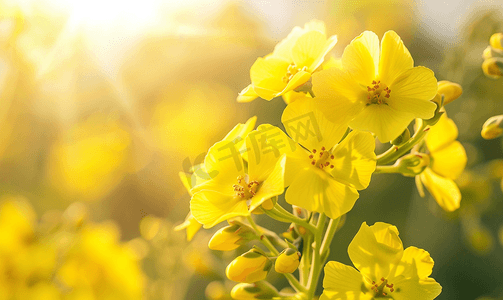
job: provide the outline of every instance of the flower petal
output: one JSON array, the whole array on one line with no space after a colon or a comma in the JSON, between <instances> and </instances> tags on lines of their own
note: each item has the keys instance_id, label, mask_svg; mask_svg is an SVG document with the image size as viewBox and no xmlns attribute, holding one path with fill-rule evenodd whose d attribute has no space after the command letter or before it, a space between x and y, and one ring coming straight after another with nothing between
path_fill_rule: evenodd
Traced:
<instances>
[{"instance_id":1,"label":"flower petal","mask_svg":"<svg viewBox=\"0 0 503 300\"><path fill-rule=\"evenodd\" d=\"M413 114L398 111L391 106L383 104L373 104L365 107L349 124L353 129L368 131L375 133L379 140L383 143L389 142L401 134L414 118Z\"/></svg>"},{"instance_id":2,"label":"flower petal","mask_svg":"<svg viewBox=\"0 0 503 300\"><path fill-rule=\"evenodd\" d=\"M387 103L396 110L413 114L416 118L428 119L433 117L436 106L436 104L431 101L435 96L437 92L437 81L432 70L425 67L420 66L405 71L395 78L395 80L388 86L391 90L390 97Z\"/></svg>"},{"instance_id":3,"label":"flower petal","mask_svg":"<svg viewBox=\"0 0 503 300\"><path fill-rule=\"evenodd\" d=\"M319 103L320 107L323 107L322 111L329 120L335 123L345 123L352 119L365 108L365 104L361 100L366 98L366 93L354 79L345 71L335 68L331 68L314 73L312 77L313 91L316 96L315 98Z\"/></svg>"},{"instance_id":4,"label":"flower petal","mask_svg":"<svg viewBox=\"0 0 503 300\"><path fill-rule=\"evenodd\" d=\"M239 176L244 176L244 166L243 161L239 152L236 148L233 142L224 140L214 144L209 150L204 161L206 171L211 177L211 179L203 182L195 186L191 191L193 193L207 189L221 192L227 195L233 195L234 191L232 185L236 183L236 178Z\"/></svg>"},{"instance_id":5,"label":"flower petal","mask_svg":"<svg viewBox=\"0 0 503 300\"><path fill-rule=\"evenodd\" d=\"M416 276L411 278L399 277L393 281L395 287L395 291L389 294L394 300L408 300L412 299L423 300L432 300L436 298L441 292L443 288L432 278L420 279Z\"/></svg>"},{"instance_id":6,"label":"flower petal","mask_svg":"<svg viewBox=\"0 0 503 300\"><path fill-rule=\"evenodd\" d=\"M246 202L240 198L223 194L216 191L204 190L194 194L190 203L190 209L192 214L196 220L204 225L204 228L210 228L221 222L237 216L246 216L250 215Z\"/></svg>"},{"instance_id":7,"label":"flower petal","mask_svg":"<svg viewBox=\"0 0 503 300\"><path fill-rule=\"evenodd\" d=\"M424 279L431 275L434 264L434 262L430 255L427 251L412 246L404 249L404 254L395 274L395 278L401 275L405 277L412 277L417 276L421 279Z\"/></svg>"},{"instance_id":8,"label":"flower petal","mask_svg":"<svg viewBox=\"0 0 503 300\"><path fill-rule=\"evenodd\" d=\"M238 124L226 135L223 140L227 141L231 141L235 144L236 150L237 148L242 155L246 154L245 141L246 136L254 129L256 123L257 117L253 116L247 120L245 124Z\"/></svg>"},{"instance_id":9,"label":"flower petal","mask_svg":"<svg viewBox=\"0 0 503 300\"><path fill-rule=\"evenodd\" d=\"M256 136L257 142L266 143L277 148L281 154L286 154L287 158L285 172L285 187L290 185L301 170L310 167L309 153L285 134L282 130L275 126L268 124L263 124L258 127L257 131L263 133L263 136Z\"/></svg>"},{"instance_id":10,"label":"flower petal","mask_svg":"<svg viewBox=\"0 0 503 300\"><path fill-rule=\"evenodd\" d=\"M334 123L328 120L317 104L316 99L306 97L289 104L285 109L281 118L283 124L288 134L293 140L310 150L315 149L320 149L323 145L329 150L340 141L347 129L347 124L341 123Z\"/></svg>"},{"instance_id":11,"label":"flower petal","mask_svg":"<svg viewBox=\"0 0 503 300\"><path fill-rule=\"evenodd\" d=\"M263 99L270 100L277 96L287 85L283 80L283 77L286 76L287 69L290 64L288 61L274 56L268 56L264 58L258 58L252 66L250 70L250 75L252 83L254 87L254 91Z\"/></svg>"},{"instance_id":12,"label":"flower petal","mask_svg":"<svg viewBox=\"0 0 503 300\"><path fill-rule=\"evenodd\" d=\"M329 173L338 181L347 184L359 190L364 189L369 185L372 173L375 171L376 165L376 156L374 152L375 148L375 140L370 133L368 133L353 131L339 144L337 145L332 153L335 156L331 163L335 166Z\"/></svg>"},{"instance_id":13,"label":"flower petal","mask_svg":"<svg viewBox=\"0 0 503 300\"><path fill-rule=\"evenodd\" d=\"M335 261L331 261L326 264L324 270L325 276L323 282L324 291L319 300L342 299L348 300L351 299L358 300L368 299L372 299L371 295L366 295L362 292L363 276L354 268Z\"/></svg>"},{"instance_id":14,"label":"flower petal","mask_svg":"<svg viewBox=\"0 0 503 300\"><path fill-rule=\"evenodd\" d=\"M457 179L463 171L466 165L467 161L467 157L466 152L464 148L459 141L455 141L444 147L431 153L431 157L433 158L433 162L431 167L434 172L440 175L453 180Z\"/></svg>"},{"instance_id":15,"label":"flower petal","mask_svg":"<svg viewBox=\"0 0 503 300\"><path fill-rule=\"evenodd\" d=\"M414 67L414 63L411 55L401 39L395 31L387 31L384 35L381 44L381 55L379 65L379 78L383 83L392 83L396 77L405 71Z\"/></svg>"},{"instance_id":16,"label":"flower petal","mask_svg":"<svg viewBox=\"0 0 503 300\"><path fill-rule=\"evenodd\" d=\"M276 127L266 124L261 126L256 130L252 131L246 138L246 149L248 149L248 173L250 181L254 181L255 180L261 182L265 180L273 170L275 167L276 163L282 154L279 148L286 147L293 147L297 146L293 143L290 145L285 144L283 140L274 139L277 137L281 137Z\"/></svg>"},{"instance_id":17,"label":"flower petal","mask_svg":"<svg viewBox=\"0 0 503 300\"><path fill-rule=\"evenodd\" d=\"M317 61L319 56L326 53L323 53L325 46L326 40L326 36L322 33L318 31L310 31L305 33L297 39L296 43L292 49L292 57L293 61L298 68L305 67L309 69L313 62ZM307 69L311 72L315 70Z\"/></svg>"},{"instance_id":18,"label":"flower petal","mask_svg":"<svg viewBox=\"0 0 503 300\"><path fill-rule=\"evenodd\" d=\"M363 86L367 86L376 78L379 59L379 40L376 34L370 31L365 31L351 42L344 50L342 58L342 62L344 69L348 71L355 80Z\"/></svg>"},{"instance_id":19,"label":"flower petal","mask_svg":"<svg viewBox=\"0 0 503 300\"><path fill-rule=\"evenodd\" d=\"M458 130L456 125L452 119L448 118L445 112L440 118L440 119L435 125L431 127L425 139L427 147L430 152L434 152L448 145L457 139L458 135Z\"/></svg>"},{"instance_id":20,"label":"flower petal","mask_svg":"<svg viewBox=\"0 0 503 300\"><path fill-rule=\"evenodd\" d=\"M262 204L265 201L275 196L278 196L284 193L283 192L285 187L284 182L284 176L286 160L286 155L284 154L274 165L274 169L270 173L266 179L262 182L256 194L252 198L249 210L252 211Z\"/></svg>"},{"instance_id":21,"label":"flower petal","mask_svg":"<svg viewBox=\"0 0 503 300\"><path fill-rule=\"evenodd\" d=\"M311 166L308 170L304 170L299 173L286 192L285 198L288 203L299 206L308 210L324 213L330 218L335 219L351 210L359 196L358 192L353 188L338 182L332 178L329 174L322 170Z\"/></svg>"},{"instance_id":22,"label":"flower petal","mask_svg":"<svg viewBox=\"0 0 503 300\"><path fill-rule=\"evenodd\" d=\"M283 59L287 61L291 62L293 61L291 53L294 46L298 38L303 35L306 31L306 30L300 27L297 26L293 28L293 29L285 39L284 39L275 46L274 50L272 55Z\"/></svg>"},{"instance_id":23,"label":"flower petal","mask_svg":"<svg viewBox=\"0 0 503 300\"><path fill-rule=\"evenodd\" d=\"M357 269L366 277L377 282L382 277L387 278L393 268L398 265L403 254L403 248L402 243L398 235L398 231L395 226L378 222L370 228L364 221L348 248L348 253L351 260Z\"/></svg>"},{"instance_id":24,"label":"flower petal","mask_svg":"<svg viewBox=\"0 0 503 300\"><path fill-rule=\"evenodd\" d=\"M252 84L250 84L239 93L237 98L237 102L245 103L246 102L250 102L258 98L258 96L254 90Z\"/></svg>"},{"instance_id":25,"label":"flower petal","mask_svg":"<svg viewBox=\"0 0 503 300\"><path fill-rule=\"evenodd\" d=\"M454 181L450 179L438 175L429 168L427 168L419 175L421 180L431 194L442 208L447 211L453 211L459 208L461 199L461 194L458 187Z\"/></svg>"}]
</instances>

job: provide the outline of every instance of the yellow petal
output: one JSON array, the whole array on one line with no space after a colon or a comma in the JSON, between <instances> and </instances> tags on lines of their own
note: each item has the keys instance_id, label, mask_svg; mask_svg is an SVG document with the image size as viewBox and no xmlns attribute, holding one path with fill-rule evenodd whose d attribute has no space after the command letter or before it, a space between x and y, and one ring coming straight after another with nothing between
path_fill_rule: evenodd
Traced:
<instances>
[{"instance_id":1,"label":"yellow petal","mask_svg":"<svg viewBox=\"0 0 503 300\"><path fill-rule=\"evenodd\" d=\"M181 179L182 183L188 192L192 195L191 192L192 187L191 184L191 180L192 174L190 174L183 172L179 172L179 178Z\"/></svg>"},{"instance_id":2,"label":"yellow petal","mask_svg":"<svg viewBox=\"0 0 503 300\"><path fill-rule=\"evenodd\" d=\"M391 90L390 97L387 103L395 109L401 112L412 113L416 118L428 119L433 117L436 106L436 104L431 101L435 96L437 92L437 82L433 72L427 68L419 66L408 70L402 73L391 83L389 87Z\"/></svg>"},{"instance_id":3,"label":"yellow petal","mask_svg":"<svg viewBox=\"0 0 503 300\"><path fill-rule=\"evenodd\" d=\"M379 40L376 34L370 31L365 31L351 42L344 50L342 58L342 62L344 69L348 71L355 80L362 85L365 86L369 85L376 77L379 59Z\"/></svg>"},{"instance_id":4,"label":"yellow petal","mask_svg":"<svg viewBox=\"0 0 503 300\"><path fill-rule=\"evenodd\" d=\"M257 142L263 142L274 145L278 149L281 154L286 154L287 157L285 171L285 187L290 185L300 171L310 166L309 153L291 139L279 128L268 124L263 124L258 127L257 131L263 133L263 136L257 138ZM266 141L263 141L264 135L265 137Z\"/></svg>"},{"instance_id":5,"label":"yellow petal","mask_svg":"<svg viewBox=\"0 0 503 300\"><path fill-rule=\"evenodd\" d=\"M316 96L315 98L323 109L322 111L329 120L335 123L344 123L352 119L365 108L365 104L361 101L366 98L367 93L360 86L348 73L337 68L332 68L314 73L312 77L313 91Z\"/></svg>"},{"instance_id":6,"label":"yellow petal","mask_svg":"<svg viewBox=\"0 0 503 300\"><path fill-rule=\"evenodd\" d=\"M399 75L408 69L413 68L414 62L408 50L399 36L393 31L389 31L385 33L381 42L381 55L379 65L379 77L382 82L387 83L391 83Z\"/></svg>"},{"instance_id":7,"label":"yellow petal","mask_svg":"<svg viewBox=\"0 0 503 300\"><path fill-rule=\"evenodd\" d=\"M331 261L326 264L324 270L325 276L323 282L324 291L319 300L340 299L360 299L358 300L367 299L371 299L371 297L365 298L362 292L363 277L357 270L352 267L343 264L335 261Z\"/></svg>"},{"instance_id":8,"label":"yellow petal","mask_svg":"<svg viewBox=\"0 0 503 300\"><path fill-rule=\"evenodd\" d=\"M239 176L244 176L244 165L240 154L233 142L227 141L224 140L216 143L210 148L205 158L205 170L211 177L211 179L203 182L194 187L191 191L193 193L206 189L217 191L229 195L233 195L234 191L232 185L236 183L236 178Z\"/></svg>"},{"instance_id":9,"label":"yellow petal","mask_svg":"<svg viewBox=\"0 0 503 300\"><path fill-rule=\"evenodd\" d=\"M457 139L458 135L458 130L456 124L444 113L441 117L439 121L430 129L425 139L427 147L430 152L434 152L450 144Z\"/></svg>"},{"instance_id":10,"label":"yellow petal","mask_svg":"<svg viewBox=\"0 0 503 300\"><path fill-rule=\"evenodd\" d=\"M318 31L310 31L305 33L297 39L296 43L292 49L292 57L293 61L297 67L301 68L305 66L308 68L309 72L315 71L309 68L318 58L323 53L326 40L326 36Z\"/></svg>"},{"instance_id":11,"label":"yellow petal","mask_svg":"<svg viewBox=\"0 0 503 300\"><path fill-rule=\"evenodd\" d=\"M417 300L432 300L436 298L441 292L442 288L434 279L430 278L424 279L419 279L417 276L412 278L398 277L397 279L393 279L393 283L396 288L395 291L390 294L394 300L408 300L412 299Z\"/></svg>"},{"instance_id":12,"label":"yellow petal","mask_svg":"<svg viewBox=\"0 0 503 300\"><path fill-rule=\"evenodd\" d=\"M247 120L245 124L238 124L226 135L223 140L228 141L232 141L235 145L236 149L238 149L244 159L247 160L247 153L245 143L245 139L248 134L254 129L256 123L257 117L253 116Z\"/></svg>"},{"instance_id":13,"label":"yellow petal","mask_svg":"<svg viewBox=\"0 0 503 300\"><path fill-rule=\"evenodd\" d=\"M452 180L438 175L429 168L427 168L419 175L421 180L431 194L442 208L447 211L453 211L459 208L461 199L461 194L458 187Z\"/></svg>"},{"instance_id":14,"label":"yellow petal","mask_svg":"<svg viewBox=\"0 0 503 300\"><path fill-rule=\"evenodd\" d=\"M442 176L453 180L457 179L463 171L467 162L467 158L466 151L459 141L455 141L442 148L431 153L431 157L433 158L433 162L431 167L433 171Z\"/></svg>"},{"instance_id":15,"label":"yellow petal","mask_svg":"<svg viewBox=\"0 0 503 300\"><path fill-rule=\"evenodd\" d=\"M325 44L321 53L308 69L309 70L311 70L311 72L315 72L320 66L323 62L325 57L333 48L337 42L337 36L333 36L329 37L325 43Z\"/></svg>"},{"instance_id":16,"label":"yellow petal","mask_svg":"<svg viewBox=\"0 0 503 300\"><path fill-rule=\"evenodd\" d=\"M250 75L252 83L254 87L254 91L263 99L270 100L277 96L287 85L283 80L283 77L286 76L287 69L290 64L288 61L277 57L269 56L265 58L258 58L252 66L250 70Z\"/></svg>"},{"instance_id":17,"label":"yellow petal","mask_svg":"<svg viewBox=\"0 0 503 300\"><path fill-rule=\"evenodd\" d=\"M364 222L348 247L348 253L351 260L357 269L368 278L377 282L382 277L387 278L393 268L398 265L403 254L403 247L400 239L398 236L398 231L395 226L383 223L377 223L373 226L376 232Z\"/></svg>"},{"instance_id":18,"label":"yellow petal","mask_svg":"<svg viewBox=\"0 0 503 300\"><path fill-rule=\"evenodd\" d=\"M343 69L342 64L342 60L339 58L337 59L333 57L330 57L328 60L323 63L323 70L331 68L337 68L342 70Z\"/></svg>"},{"instance_id":19,"label":"yellow petal","mask_svg":"<svg viewBox=\"0 0 503 300\"><path fill-rule=\"evenodd\" d=\"M434 264L434 262L430 255L427 251L412 246L404 249L404 254L395 274L395 278L396 277L401 275L405 277L410 277L417 276L421 279L424 279L431 275Z\"/></svg>"},{"instance_id":20,"label":"yellow petal","mask_svg":"<svg viewBox=\"0 0 503 300\"><path fill-rule=\"evenodd\" d=\"M284 154L274 165L274 169L270 173L266 179L262 182L256 194L252 197L250 206L248 210L252 211L258 207L267 200L275 196L283 195L284 187L284 176L286 160L286 155ZM253 177L249 176L253 181Z\"/></svg>"},{"instance_id":21,"label":"yellow petal","mask_svg":"<svg viewBox=\"0 0 503 300\"><path fill-rule=\"evenodd\" d=\"M288 203L304 208L310 211L314 211L324 213L330 218L335 219L351 210L359 195L355 189L346 185L336 181L327 172L311 166L308 170L301 171L292 183L285 194L285 198Z\"/></svg>"},{"instance_id":22,"label":"yellow petal","mask_svg":"<svg viewBox=\"0 0 503 300\"><path fill-rule=\"evenodd\" d=\"M298 71L288 82L288 83L284 89L275 95L277 96L281 95L285 93L293 90L305 83L311 78L311 74L309 72L303 71Z\"/></svg>"},{"instance_id":23,"label":"yellow petal","mask_svg":"<svg viewBox=\"0 0 503 300\"><path fill-rule=\"evenodd\" d=\"M246 216L250 215L247 206L246 201L244 201L240 198L223 194L216 191L204 190L194 194L190 203L190 209L192 214L197 221L204 225L204 228L210 228L221 222L237 216Z\"/></svg>"},{"instance_id":24,"label":"yellow petal","mask_svg":"<svg viewBox=\"0 0 503 300\"><path fill-rule=\"evenodd\" d=\"M293 28L293 29L289 34L288 36L275 46L273 53L274 56L279 57L287 61L291 62L293 61L292 56L292 50L298 38L303 35L306 31L306 30L297 26Z\"/></svg>"},{"instance_id":25,"label":"yellow petal","mask_svg":"<svg viewBox=\"0 0 503 300\"><path fill-rule=\"evenodd\" d=\"M374 152L375 148L375 140L370 133L368 133L353 131L338 145L336 147L333 152L334 158L331 163L335 166L329 173L338 181L347 184L359 190L367 188L370 182L371 176L375 169L376 165L376 156Z\"/></svg>"},{"instance_id":26,"label":"yellow petal","mask_svg":"<svg viewBox=\"0 0 503 300\"><path fill-rule=\"evenodd\" d=\"M289 104L301 98L310 97L307 95L303 92L296 92L292 90L283 94L282 97L285 103L288 104Z\"/></svg>"},{"instance_id":27,"label":"yellow petal","mask_svg":"<svg viewBox=\"0 0 503 300\"><path fill-rule=\"evenodd\" d=\"M310 150L319 149L323 146L327 149L330 149L340 141L347 129L347 123L334 123L328 120L321 109L322 105L318 104L316 99L306 97L288 105L283 112L281 120L288 134L293 140Z\"/></svg>"},{"instance_id":28,"label":"yellow petal","mask_svg":"<svg viewBox=\"0 0 503 300\"><path fill-rule=\"evenodd\" d=\"M175 226L173 230L178 231L185 229L186 229L187 239L187 241L191 241L191 240L195 234L196 233L198 232L202 225L202 224L197 221L192 215L190 211L185 220L182 224Z\"/></svg>"},{"instance_id":29,"label":"yellow petal","mask_svg":"<svg viewBox=\"0 0 503 300\"><path fill-rule=\"evenodd\" d=\"M379 140L383 143L389 142L399 136L414 118L413 114L398 111L389 105L379 104L374 104L365 107L349 124L353 129L368 131L375 133Z\"/></svg>"},{"instance_id":30,"label":"yellow petal","mask_svg":"<svg viewBox=\"0 0 503 300\"><path fill-rule=\"evenodd\" d=\"M246 102L250 102L258 98L258 96L254 90L252 84L250 84L239 93L237 98L237 102L240 102L244 103Z\"/></svg>"},{"instance_id":31,"label":"yellow petal","mask_svg":"<svg viewBox=\"0 0 503 300\"><path fill-rule=\"evenodd\" d=\"M265 180L273 170L275 167L276 163L282 154L279 149L283 147L296 147L295 144L288 145L283 143L283 139L275 139L276 136L279 136L279 133L274 126L266 126L269 124L265 124L265 126L259 126L259 129L253 131L246 137L246 146L248 150L248 174L251 182L255 180L261 182Z\"/></svg>"}]
</instances>

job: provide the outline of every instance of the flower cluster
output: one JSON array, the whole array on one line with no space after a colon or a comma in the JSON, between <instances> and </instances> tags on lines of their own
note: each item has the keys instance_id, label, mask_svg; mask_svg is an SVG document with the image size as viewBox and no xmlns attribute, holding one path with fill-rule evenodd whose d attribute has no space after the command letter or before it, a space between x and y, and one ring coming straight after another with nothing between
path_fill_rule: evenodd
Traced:
<instances>
[{"instance_id":1,"label":"flower cluster","mask_svg":"<svg viewBox=\"0 0 503 300\"><path fill-rule=\"evenodd\" d=\"M359 197L359 191L367 188L375 173L399 173L410 177L415 175L421 195L423 183L444 210L453 211L459 207L461 195L454 180L462 173L467 161L463 146L458 142L456 125L446 115L444 106L462 95L462 86L448 81L437 81L433 71L423 66L415 66L412 56L396 32L387 31L380 42L375 32L366 31L351 41L339 59L324 59L337 41L335 36L327 37L324 23L312 20L302 28L297 27L266 56L256 60L250 71L251 84L238 95L237 102L248 102L260 97L268 101L281 95L287 104L280 118L285 130L269 124L255 125L256 117L235 126L224 138L209 148L203 163L192 167L189 173L182 173L181 177L191 196L189 216L177 229L186 229L189 241L201 226L208 229L225 221L229 224L216 232L209 242L210 250L231 251L243 248L254 241L263 245L265 250L256 245L250 250L234 259L226 268L226 278L240 283L232 289L231 296L235 299L313 299L321 270L328 258L329 248L342 216L350 211ZM324 292L320 299L372 299L382 297L397 299L434 299L442 289L430 276L434 264L427 251L413 247L403 249L396 227L381 222L368 227L365 222L349 247L349 256L359 271L337 262L330 262L325 266ZM276 233L256 224L255 214L265 214L272 219L290 224L289 231L280 238ZM284 275L293 289L279 292L265 281L270 271ZM376 156L376 138L382 143L392 143L388 150ZM414 119L416 124L414 134L407 129ZM282 198L291 206L291 210L282 203Z\"/></svg>"}]
</instances>

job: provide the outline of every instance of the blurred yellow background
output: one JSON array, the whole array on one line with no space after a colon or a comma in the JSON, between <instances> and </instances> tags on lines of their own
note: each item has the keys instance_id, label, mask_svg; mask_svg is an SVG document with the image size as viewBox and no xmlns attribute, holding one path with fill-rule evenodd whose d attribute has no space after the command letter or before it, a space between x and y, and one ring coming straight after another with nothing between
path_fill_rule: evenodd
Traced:
<instances>
[{"instance_id":1,"label":"blurred yellow background","mask_svg":"<svg viewBox=\"0 0 503 300\"><path fill-rule=\"evenodd\" d=\"M437 279L445 288L439 299L472 299L485 295L496 297L501 294L501 264L501 244L498 240L499 216L489 213L492 201L501 209L501 193L483 195L493 184L485 177L502 178L501 165L490 161L503 157L500 141L483 142L480 137L481 124L495 112L502 113L503 82L484 78L480 68L481 56L491 34L503 30L502 1L371 0L367 1L256 1L162 0L128 1L97 0L77 1L53 0L11 1L1 0L0 5L0 186L4 206L0 218L0 228L11 228L12 236L37 236L39 230L51 238L36 245L43 250L25 250L56 255L63 242L54 245L51 241L65 241L72 245L63 247L68 259L40 255L49 261L40 270L59 268L34 278L60 278L56 286L39 286L31 295L6 292L13 283L0 284L0 299L67 299L115 299L129 293L128 299L203 299L206 284L222 276L211 270L222 268L220 259L208 259L205 239L212 235L202 232L189 246L182 232L172 232L172 226L182 222L188 210L190 197L179 179L178 173L201 161L209 147L224 136L235 125L257 114L259 123L280 124L280 115L286 105L280 98L269 102L259 99L250 103L236 103L236 95L250 82L249 69L257 57L266 55L293 28L313 19L325 21L328 35L338 34L339 41L330 56L339 57L348 42L364 30L372 30L380 36L391 28L400 35L416 60L415 64L430 67L440 81L445 79L460 83L465 91L463 98L453 104L449 113L459 127L461 141L467 149L470 169L462 179L467 206L454 216L429 211L424 199L419 198L411 180L396 176L375 176L371 186L348 217L348 235L341 237L341 248L332 252L333 259L347 260L346 247L355 231L350 229L363 221L387 221L398 226L409 244L429 249L436 261ZM80 272L96 273L95 281L107 280L118 288L102 292L85 278L75 276ZM16 250L0 250L0 260L15 256ZM208 295L230 287L213 283ZM433 236L433 226L445 226L446 232ZM88 259L96 268L78 265ZM5 233L0 233L0 241L10 241ZM90 223L81 228L79 217ZM174 277L183 282L176 289ZM68 235L75 226L81 231ZM21 274L18 281L31 279ZM465 263L453 268L458 259ZM106 268L118 270L107 275ZM114 294L126 286L131 289ZM485 272L482 280L473 279ZM14 219L19 228L10 226ZM0 264L0 272L8 268ZM466 276L460 272L474 271Z\"/></svg>"}]
</instances>

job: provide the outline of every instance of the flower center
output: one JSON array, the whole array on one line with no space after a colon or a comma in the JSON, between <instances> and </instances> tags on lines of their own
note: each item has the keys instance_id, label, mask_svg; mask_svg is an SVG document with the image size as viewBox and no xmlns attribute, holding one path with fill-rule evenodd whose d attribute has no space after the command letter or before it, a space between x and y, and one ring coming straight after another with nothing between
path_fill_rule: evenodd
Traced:
<instances>
[{"instance_id":1,"label":"flower center","mask_svg":"<svg viewBox=\"0 0 503 300\"><path fill-rule=\"evenodd\" d=\"M237 179L237 184L233 184L233 189L235 193L236 196L243 199L244 200L252 198L255 195L260 184L258 181L252 181L248 183L247 182L243 176L238 176Z\"/></svg>"},{"instance_id":2,"label":"flower center","mask_svg":"<svg viewBox=\"0 0 503 300\"><path fill-rule=\"evenodd\" d=\"M367 86L367 93L368 91L367 100L367 106L373 104L384 104L389 105L385 102L390 96L391 90L384 84L379 81L374 80L370 86Z\"/></svg>"},{"instance_id":3,"label":"flower center","mask_svg":"<svg viewBox=\"0 0 503 300\"><path fill-rule=\"evenodd\" d=\"M372 281L372 285L371 289L375 292L375 297L377 298L381 297L385 297L390 293L394 292L395 290L394 286L392 283L388 283L388 280L383 277L382 277L379 283L377 283L374 281Z\"/></svg>"},{"instance_id":4,"label":"flower center","mask_svg":"<svg viewBox=\"0 0 503 300\"><path fill-rule=\"evenodd\" d=\"M305 66L301 68L298 67L293 63L288 66L286 74L282 79L284 83L288 83L293 77L294 75L300 71L306 71L307 69L307 67Z\"/></svg>"},{"instance_id":5,"label":"flower center","mask_svg":"<svg viewBox=\"0 0 503 300\"><path fill-rule=\"evenodd\" d=\"M319 169L330 168L334 168L334 166L331 162L335 157L329 152L331 151L327 151L325 147L321 147L320 151L319 152L316 148L312 150L310 155L309 156L312 165L321 168Z\"/></svg>"}]
</instances>

